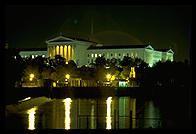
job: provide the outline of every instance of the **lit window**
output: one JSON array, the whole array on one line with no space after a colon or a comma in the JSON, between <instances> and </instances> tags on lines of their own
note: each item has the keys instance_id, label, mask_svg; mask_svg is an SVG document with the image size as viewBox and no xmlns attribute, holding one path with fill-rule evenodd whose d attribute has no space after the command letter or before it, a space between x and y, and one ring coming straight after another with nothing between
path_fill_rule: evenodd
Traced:
<instances>
[{"instance_id":1,"label":"lit window","mask_svg":"<svg viewBox=\"0 0 196 134\"><path fill-rule=\"evenodd\" d=\"M36 58L38 55L35 55Z\"/></svg>"},{"instance_id":2,"label":"lit window","mask_svg":"<svg viewBox=\"0 0 196 134\"><path fill-rule=\"evenodd\" d=\"M131 54L132 58L133 56L133 51Z\"/></svg>"},{"instance_id":3,"label":"lit window","mask_svg":"<svg viewBox=\"0 0 196 134\"><path fill-rule=\"evenodd\" d=\"M135 55L136 56L138 56L137 51Z\"/></svg>"},{"instance_id":4,"label":"lit window","mask_svg":"<svg viewBox=\"0 0 196 134\"><path fill-rule=\"evenodd\" d=\"M109 57L109 53L107 53L107 57Z\"/></svg>"},{"instance_id":5,"label":"lit window","mask_svg":"<svg viewBox=\"0 0 196 134\"><path fill-rule=\"evenodd\" d=\"M125 56L125 53L123 53L123 56Z\"/></svg>"},{"instance_id":6,"label":"lit window","mask_svg":"<svg viewBox=\"0 0 196 134\"><path fill-rule=\"evenodd\" d=\"M94 54L91 54L91 57L94 57Z\"/></svg>"},{"instance_id":7,"label":"lit window","mask_svg":"<svg viewBox=\"0 0 196 134\"><path fill-rule=\"evenodd\" d=\"M14 59L16 59L16 56L14 56Z\"/></svg>"},{"instance_id":8,"label":"lit window","mask_svg":"<svg viewBox=\"0 0 196 134\"><path fill-rule=\"evenodd\" d=\"M95 54L95 57L97 57L97 54Z\"/></svg>"},{"instance_id":9,"label":"lit window","mask_svg":"<svg viewBox=\"0 0 196 134\"><path fill-rule=\"evenodd\" d=\"M42 57L45 57L45 55L42 55Z\"/></svg>"},{"instance_id":10,"label":"lit window","mask_svg":"<svg viewBox=\"0 0 196 134\"><path fill-rule=\"evenodd\" d=\"M99 57L101 57L101 54L99 54Z\"/></svg>"},{"instance_id":11,"label":"lit window","mask_svg":"<svg viewBox=\"0 0 196 134\"><path fill-rule=\"evenodd\" d=\"M32 55L33 60L34 59L34 55Z\"/></svg>"},{"instance_id":12,"label":"lit window","mask_svg":"<svg viewBox=\"0 0 196 134\"><path fill-rule=\"evenodd\" d=\"M117 57L117 53L115 53L115 57Z\"/></svg>"}]
</instances>

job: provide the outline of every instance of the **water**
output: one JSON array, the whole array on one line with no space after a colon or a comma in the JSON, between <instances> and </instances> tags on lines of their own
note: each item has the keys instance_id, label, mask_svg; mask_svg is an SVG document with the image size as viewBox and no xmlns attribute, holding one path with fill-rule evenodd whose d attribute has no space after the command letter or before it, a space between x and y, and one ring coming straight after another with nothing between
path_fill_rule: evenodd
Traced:
<instances>
[{"instance_id":1,"label":"water","mask_svg":"<svg viewBox=\"0 0 196 134\"><path fill-rule=\"evenodd\" d=\"M154 105L153 101L148 101L143 104L144 109L140 118L137 111L136 102L136 98L124 97L104 97L106 98L86 99L78 98L52 99L51 101L43 103L42 105L37 106L24 110L20 111L16 113L8 114L6 117L7 122L6 126L8 129L17 128L34 130L35 129L67 129L65 130L72 129L128 129L133 128L131 129L140 128L161 128L161 121L160 112L158 108ZM18 122L21 125L17 125Z\"/></svg>"}]
</instances>

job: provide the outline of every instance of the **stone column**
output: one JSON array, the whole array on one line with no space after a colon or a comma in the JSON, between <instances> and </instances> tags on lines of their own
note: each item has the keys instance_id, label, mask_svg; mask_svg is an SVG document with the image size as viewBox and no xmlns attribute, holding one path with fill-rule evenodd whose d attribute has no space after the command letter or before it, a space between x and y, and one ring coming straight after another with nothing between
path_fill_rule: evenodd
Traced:
<instances>
[{"instance_id":1,"label":"stone column","mask_svg":"<svg viewBox=\"0 0 196 134\"><path fill-rule=\"evenodd\" d=\"M56 54L56 46L53 46L53 54L52 58L54 58Z\"/></svg>"}]
</instances>

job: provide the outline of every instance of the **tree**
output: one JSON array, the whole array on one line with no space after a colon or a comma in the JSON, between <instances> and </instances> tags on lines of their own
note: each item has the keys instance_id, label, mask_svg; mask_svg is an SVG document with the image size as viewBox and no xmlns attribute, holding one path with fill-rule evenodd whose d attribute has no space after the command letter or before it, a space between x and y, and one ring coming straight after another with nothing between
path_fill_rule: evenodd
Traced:
<instances>
[{"instance_id":1,"label":"tree","mask_svg":"<svg viewBox=\"0 0 196 134\"><path fill-rule=\"evenodd\" d=\"M59 65L63 65L64 66L66 61L67 60L63 57L59 55L55 55L55 59L54 60L55 66Z\"/></svg>"},{"instance_id":2,"label":"tree","mask_svg":"<svg viewBox=\"0 0 196 134\"><path fill-rule=\"evenodd\" d=\"M120 62L121 67L122 66L126 66L131 67L129 66L134 66L134 59L130 58L132 57L124 56L123 60Z\"/></svg>"},{"instance_id":3,"label":"tree","mask_svg":"<svg viewBox=\"0 0 196 134\"><path fill-rule=\"evenodd\" d=\"M100 56L102 57L97 57L95 60L95 66L98 67L104 66L106 64L106 60L104 56Z\"/></svg>"},{"instance_id":4,"label":"tree","mask_svg":"<svg viewBox=\"0 0 196 134\"><path fill-rule=\"evenodd\" d=\"M40 78L39 66L37 65L27 65L25 69L24 70L23 77L22 78L22 82L29 82L30 74L33 74L34 76L34 77L33 81L37 82Z\"/></svg>"}]
</instances>

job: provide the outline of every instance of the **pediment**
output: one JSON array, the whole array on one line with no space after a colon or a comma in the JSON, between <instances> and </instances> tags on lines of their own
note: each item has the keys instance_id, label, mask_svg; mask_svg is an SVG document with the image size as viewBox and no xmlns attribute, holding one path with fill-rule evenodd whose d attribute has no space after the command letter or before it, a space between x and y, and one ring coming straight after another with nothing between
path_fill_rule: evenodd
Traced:
<instances>
[{"instance_id":1,"label":"pediment","mask_svg":"<svg viewBox=\"0 0 196 134\"><path fill-rule=\"evenodd\" d=\"M174 52L170 49L166 52L174 54Z\"/></svg>"},{"instance_id":2,"label":"pediment","mask_svg":"<svg viewBox=\"0 0 196 134\"><path fill-rule=\"evenodd\" d=\"M46 41L46 43L52 43L65 42L71 42L76 41L72 39L64 36L59 36L57 37L56 37L52 39Z\"/></svg>"},{"instance_id":3,"label":"pediment","mask_svg":"<svg viewBox=\"0 0 196 134\"><path fill-rule=\"evenodd\" d=\"M148 45L146 48L146 49L153 50L154 50L151 45Z\"/></svg>"}]
</instances>

